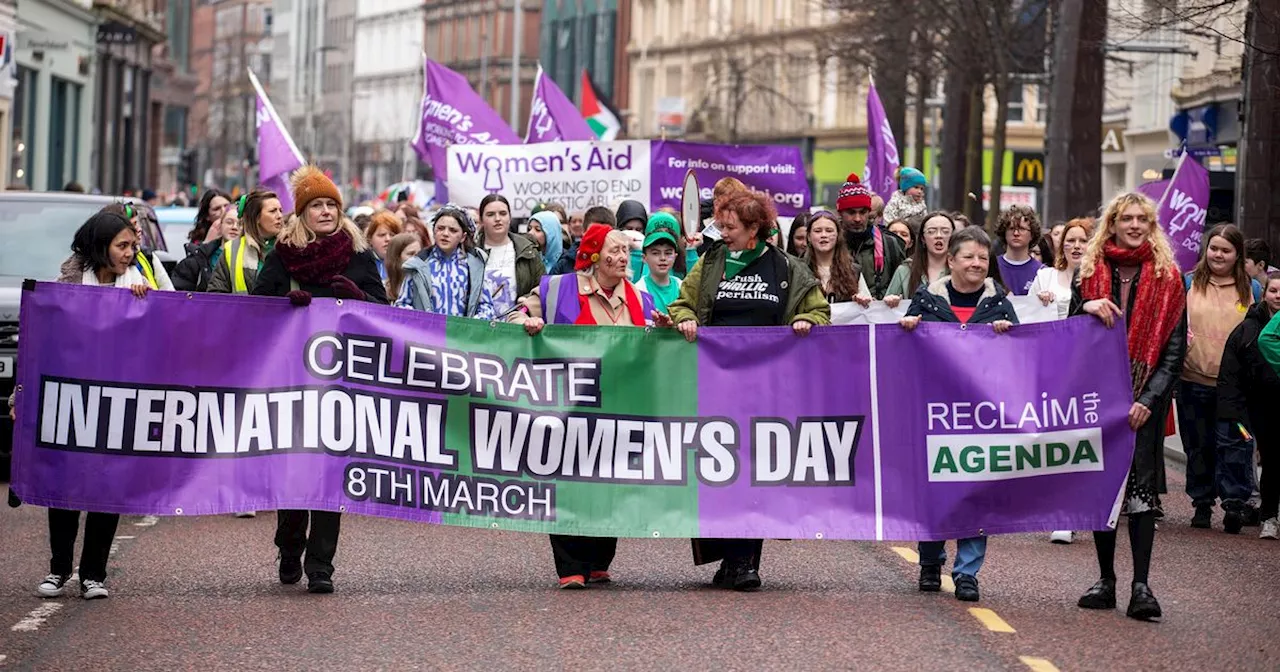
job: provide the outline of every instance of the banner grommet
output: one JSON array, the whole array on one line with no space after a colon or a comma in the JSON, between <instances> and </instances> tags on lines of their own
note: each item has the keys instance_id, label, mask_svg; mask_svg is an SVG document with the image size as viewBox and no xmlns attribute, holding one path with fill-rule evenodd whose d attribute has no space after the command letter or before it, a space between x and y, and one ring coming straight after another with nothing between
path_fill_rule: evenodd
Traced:
<instances>
[{"instance_id":1,"label":"banner grommet","mask_svg":"<svg viewBox=\"0 0 1280 672\"><path fill-rule=\"evenodd\" d=\"M497 324L497 320L492 320L489 322L489 326L491 329L496 328Z\"/></svg>"},{"instance_id":2,"label":"banner grommet","mask_svg":"<svg viewBox=\"0 0 1280 672\"><path fill-rule=\"evenodd\" d=\"M660 538L660 531L656 530L655 529L652 533L652 537L655 538Z\"/></svg>"},{"instance_id":3,"label":"banner grommet","mask_svg":"<svg viewBox=\"0 0 1280 672\"><path fill-rule=\"evenodd\" d=\"M183 510L181 507L177 507L174 511L175 511L175 515L181 515L183 514Z\"/></svg>"},{"instance_id":4,"label":"banner grommet","mask_svg":"<svg viewBox=\"0 0 1280 672\"><path fill-rule=\"evenodd\" d=\"M490 524L491 529L499 529L499 525L496 521Z\"/></svg>"},{"instance_id":5,"label":"banner grommet","mask_svg":"<svg viewBox=\"0 0 1280 672\"><path fill-rule=\"evenodd\" d=\"M823 540L824 538L824 533L820 532L816 532L818 533L815 533L815 539L818 540Z\"/></svg>"},{"instance_id":6,"label":"banner grommet","mask_svg":"<svg viewBox=\"0 0 1280 672\"><path fill-rule=\"evenodd\" d=\"M189 292L186 294L186 298L189 300L193 298L193 293Z\"/></svg>"},{"instance_id":7,"label":"banner grommet","mask_svg":"<svg viewBox=\"0 0 1280 672\"><path fill-rule=\"evenodd\" d=\"M342 306L343 304L343 300L341 299L337 299L336 301L336 305L338 306Z\"/></svg>"},{"instance_id":8,"label":"banner grommet","mask_svg":"<svg viewBox=\"0 0 1280 672\"><path fill-rule=\"evenodd\" d=\"M346 513L348 508L344 505L340 505L339 508L339 512L342 513Z\"/></svg>"},{"instance_id":9,"label":"banner grommet","mask_svg":"<svg viewBox=\"0 0 1280 672\"><path fill-rule=\"evenodd\" d=\"M962 331L966 331L968 326L968 325L966 322L965 324L961 324L961 327L960 327Z\"/></svg>"}]
</instances>

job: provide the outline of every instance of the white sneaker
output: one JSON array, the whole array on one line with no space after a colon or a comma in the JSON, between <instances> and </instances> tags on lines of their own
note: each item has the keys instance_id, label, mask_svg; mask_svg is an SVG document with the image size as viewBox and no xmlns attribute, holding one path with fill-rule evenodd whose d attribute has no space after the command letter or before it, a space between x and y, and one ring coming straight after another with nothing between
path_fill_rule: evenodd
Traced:
<instances>
[{"instance_id":1,"label":"white sneaker","mask_svg":"<svg viewBox=\"0 0 1280 672\"><path fill-rule=\"evenodd\" d=\"M1073 531L1067 530L1065 531L1055 531L1051 534L1050 539L1051 542L1057 544L1072 544L1074 536Z\"/></svg>"},{"instance_id":2,"label":"white sneaker","mask_svg":"<svg viewBox=\"0 0 1280 672\"><path fill-rule=\"evenodd\" d=\"M54 574L49 574L39 585L37 589L38 594L43 597L54 598L62 595L69 576Z\"/></svg>"},{"instance_id":3,"label":"white sneaker","mask_svg":"<svg viewBox=\"0 0 1280 672\"><path fill-rule=\"evenodd\" d=\"M235 514L235 518L247 519L256 517L256 512L252 511L248 511L246 512L242 512Z\"/></svg>"},{"instance_id":4,"label":"white sneaker","mask_svg":"<svg viewBox=\"0 0 1280 672\"><path fill-rule=\"evenodd\" d=\"M81 597L87 600L107 598L110 594L102 582L90 580L81 581Z\"/></svg>"},{"instance_id":5,"label":"white sneaker","mask_svg":"<svg viewBox=\"0 0 1280 672\"><path fill-rule=\"evenodd\" d=\"M1267 539L1276 540L1280 539L1280 517L1273 517L1263 522L1261 531L1259 537L1261 539Z\"/></svg>"}]
</instances>

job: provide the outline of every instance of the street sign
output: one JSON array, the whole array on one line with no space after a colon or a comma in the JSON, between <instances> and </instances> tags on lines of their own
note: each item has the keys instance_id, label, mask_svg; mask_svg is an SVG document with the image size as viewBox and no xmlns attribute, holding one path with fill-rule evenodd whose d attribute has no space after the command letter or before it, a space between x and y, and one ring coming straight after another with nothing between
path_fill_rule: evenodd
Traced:
<instances>
[{"instance_id":1,"label":"street sign","mask_svg":"<svg viewBox=\"0 0 1280 672\"><path fill-rule=\"evenodd\" d=\"M1042 187L1044 182L1045 164L1045 154L1041 152L1015 152L1012 159L1013 173L1011 185L1022 187Z\"/></svg>"},{"instance_id":2,"label":"street sign","mask_svg":"<svg viewBox=\"0 0 1280 672\"><path fill-rule=\"evenodd\" d=\"M1222 155L1222 150L1218 147L1193 147L1185 149L1192 157L1197 159ZM1164 156L1167 159L1175 159L1182 155L1184 148L1180 147L1164 150Z\"/></svg>"}]
</instances>

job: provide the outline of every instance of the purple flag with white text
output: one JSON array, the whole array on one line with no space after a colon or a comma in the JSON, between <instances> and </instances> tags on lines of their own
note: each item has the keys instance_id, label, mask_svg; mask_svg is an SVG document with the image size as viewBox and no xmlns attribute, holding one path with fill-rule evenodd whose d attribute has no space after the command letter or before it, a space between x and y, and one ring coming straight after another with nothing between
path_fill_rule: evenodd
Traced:
<instances>
[{"instance_id":1,"label":"purple flag with white text","mask_svg":"<svg viewBox=\"0 0 1280 672\"><path fill-rule=\"evenodd\" d=\"M446 148L454 144L518 144L521 140L506 123L472 88L464 76L427 58L424 64L424 95L422 100L420 125L412 145L420 160L431 165L434 169L437 202L448 201Z\"/></svg>"},{"instance_id":2,"label":"purple flag with white text","mask_svg":"<svg viewBox=\"0 0 1280 672\"><path fill-rule=\"evenodd\" d=\"M558 86L539 65L532 99L528 126L525 138L525 143L537 143L561 141L584 141L597 140L596 136L578 110Z\"/></svg>"},{"instance_id":3,"label":"purple flag with white text","mask_svg":"<svg viewBox=\"0 0 1280 672\"><path fill-rule=\"evenodd\" d=\"M867 97L867 126L868 140L867 161L863 175L863 180L873 191L887 202L897 188L895 174L900 166L900 159L895 138L874 84L871 83Z\"/></svg>"},{"instance_id":4,"label":"purple flag with white text","mask_svg":"<svg viewBox=\"0 0 1280 672\"><path fill-rule=\"evenodd\" d=\"M1163 196L1158 202L1157 213L1158 221L1170 238L1179 268L1184 272L1193 270L1199 258L1210 193L1208 172L1196 158L1184 152Z\"/></svg>"},{"instance_id":5,"label":"purple flag with white text","mask_svg":"<svg viewBox=\"0 0 1280 672\"><path fill-rule=\"evenodd\" d=\"M289 185L289 175L306 162L284 126L254 73L250 69L249 74L250 80L257 94L256 114L257 143L259 167L259 185L276 193L284 210L288 212L293 211L293 200Z\"/></svg>"}]
</instances>

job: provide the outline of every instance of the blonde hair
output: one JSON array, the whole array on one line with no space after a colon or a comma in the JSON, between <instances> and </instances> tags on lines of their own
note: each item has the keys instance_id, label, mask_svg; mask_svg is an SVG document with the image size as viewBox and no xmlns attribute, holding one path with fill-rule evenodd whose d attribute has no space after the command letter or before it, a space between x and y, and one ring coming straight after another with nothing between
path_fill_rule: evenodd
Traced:
<instances>
[{"instance_id":1,"label":"blonde hair","mask_svg":"<svg viewBox=\"0 0 1280 672\"><path fill-rule=\"evenodd\" d=\"M1168 274L1175 276L1179 273L1173 254L1171 243L1161 227L1156 214L1155 203L1145 195L1134 191L1117 195L1108 205L1099 221L1089 242L1080 270L1080 278L1087 278L1092 276L1103 257L1103 249L1105 244L1112 236L1111 230L1124 210L1135 205L1141 208L1151 225L1146 241L1151 244L1154 258L1154 265L1157 277L1164 277Z\"/></svg>"},{"instance_id":2,"label":"blonde hair","mask_svg":"<svg viewBox=\"0 0 1280 672\"><path fill-rule=\"evenodd\" d=\"M281 244L299 248L303 248L315 241L318 237L305 223L302 216L292 215L288 219L277 239L277 244ZM363 234L352 220L340 214L339 219L338 229L346 232L351 239L354 252L359 253L369 248L368 244Z\"/></svg>"}]
</instances>

